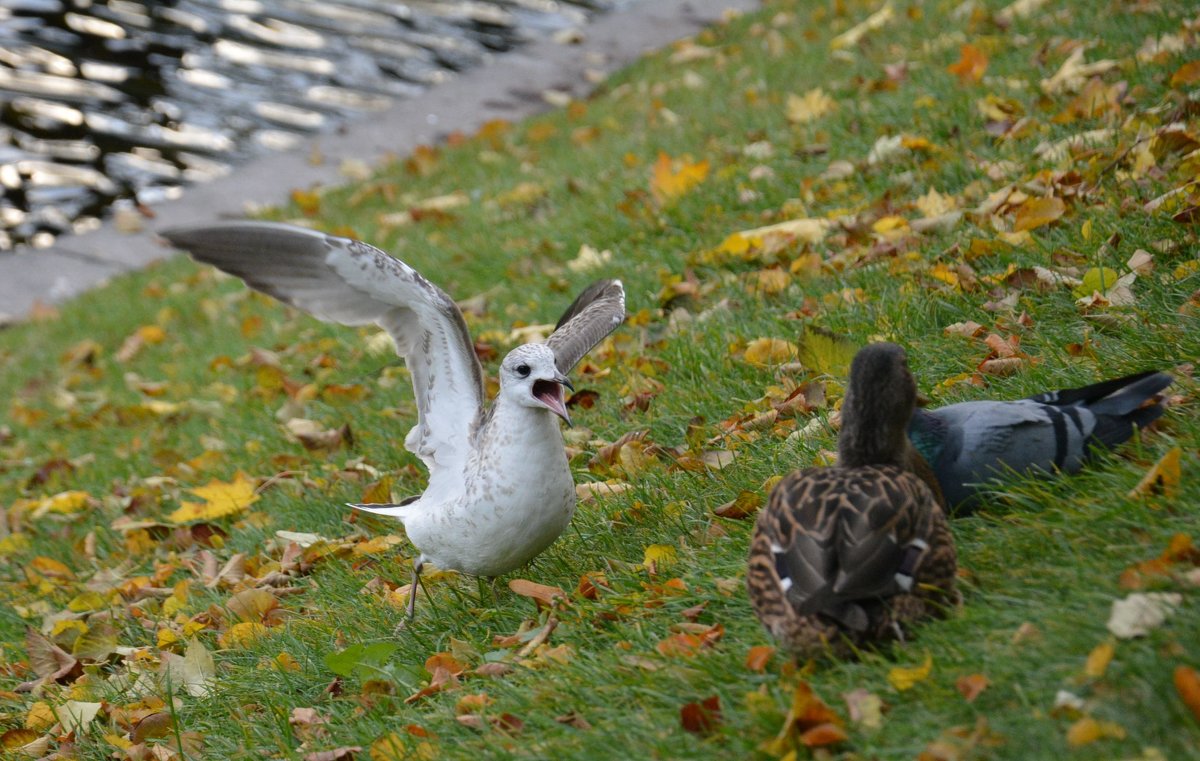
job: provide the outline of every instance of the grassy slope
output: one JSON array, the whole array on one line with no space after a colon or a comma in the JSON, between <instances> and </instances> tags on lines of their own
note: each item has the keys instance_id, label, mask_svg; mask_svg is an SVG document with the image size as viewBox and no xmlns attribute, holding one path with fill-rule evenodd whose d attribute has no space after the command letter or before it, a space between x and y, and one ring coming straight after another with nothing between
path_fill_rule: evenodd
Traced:
<instances>
[{"instance_id":1,"label":"grassy slope","mask_svg":"<svg viewBox=\"0 0 1200 761\"><path fill-rule=\"evenodd\" d=\"M1194 313L1179 313L1198 279L1169 273L1197 255L1193 230L1140 207L1185 180L1190 167L1171 154L1142 176L1100 169L1183 101L1166 81L1190 53L1144 62L1134 56L1146 37L1179 32L1188 4L1165 1L1154 5L1063 3L1002 28L990 20L998 3L897 5L897 17L844 56L831 55L829 41L875 8L783 2L700 35L709 56L672 64L668 50L614 77L588 104L447 147L426 174L390 165L373 182L323 194L313 223L346 228L405 259L458 298L486 292L490 309L471 320L474 332L505 351L507 331L521 320L551 321L592 274L564 269L583 243L614 252L603 272L625 280L633 318L578 379L601 395L595 407L574 413L583 438L578 480L598 479L586 464L599 445L640 427L666 447L683 444L690 419L703 416L702 439L718 435L715 423L749 408L771 387L804 379L741 361L743 343L762 336L795 340L804 324L829 328L861 341L879 334L906 344L923 389L941 403L986 395L1003 398L1195 358L1200 341ZM538 658L502 679L469 677L462 688L404 704L427 679L425 658L453 647L485 653L534 613L532 602L504 591L496 607L467 578L435 581L412 630L394 633L399 611L362 588L373 579L407 582L405 552L323 561L282 602L296 614L247 647L219 648L220 620L198 636L217 655L217 688L209 697L179 700L179 727L204 734L207 758L299 757L309 750L361 745L398 731L409 748L437 757L745 757L779 729L794 680L778 655L762 675L743 666L748 648L767 642L739 588L750 522L715 519L711 508L831 448L833 433L789 444L785 428L728 440L740 457L724 470L696 474L652 464L625 494L581 505L571 529L522 576L573 591L583 572L606 570L610 589L593 602L575 595L549 645L566 645L564 663ZM174 260L65 305L60 316L0 333L11 436L3 441L0 502L30 544L2 544L0 634L9 689L25 679L23 629L64 608L97 569L119 567L125 576L154 575L160 588L194 577L186 564L200 548L164 541L131 550L111 524L126 508L119 495L145 490L128 513L160 520L190 496L179 490L243 472L261 479L291 469L307 476L264 491L250 513L216 521L230 533L216 557L280 558L271 537L278 528L342 537L358 530L335 505L361 496L365 483L341 468L355 457L394 475L401 495L422 488L398 442L412 417L406 380L350 330L318 324L185 262ZM889 705L881 730L851 725L848 748L864 757L912 758L945 730L986 721L997 742L974 748L982 756L1021 759L1062 756L1073 717L1050 716L1056 690L1084 696L1090 716L1120 724L1125 734L1073 752L1080 757L1132 757L1153 746L1172 759L1200 757L1200 732L1170 684L1176 664L1200 665L1194 647L1200 624L1193 591L1171 621L1142 640L1119 642L1113 662L1099 680L1083 677L1084 658L1109 636L1104 626L1122 569L1158 554L1175 532L1195 533L1197 426L1191 384L1160 430L1075 479L1013 482L976 517L955 522L967 604L951 618L922 627L916 642L844 663L818 663L807 679L843 715L840 694L861 686ZM1071 252L1118 269L1135 249L1174 239L1152 276L1137 280L1131 322L1106 327L1081 314L1069 289L1023 290L1015 313L984 311L992 293L948 287L929 273L934 262L957 266L972 240L998 237L988 221L969 216L950 231L909 238L872 258L870 224L886 214L919 217L911 204L932 186L969 209L1008 181L1028 182L1042 169L1074 169L1100 189L1026 242L969 261L981 277ZM801 216L831 217L858 213L866 227L836 234L812 249L828 263L772 297L750 292L742 280L765 262L710 263L702 256L734 231ZM243 359L254 346L278 351L285 375L317 386L361 385L369 395L357 404L327 394L307 403L303 415L329 426L351 423L354 451L307 454L274 421L284 397ZM1043 96L1037 85L1065 60L1069 40L1089 41L1088 58L1121 61L1102 81L1129 83L1117 113L1053 124L1072 95ZM938 383L974 368L987 352L981 343L942 334L945 326L964 319L1013 333L1037 363L984 389ZM355 677L333 698L323 656L356 642L396 643L388 672L397 694L364 699ZM150 601L138 620L117 597L108 610L124 644L157 658L156 629L172 629L230 596L195 583L178 620ZM660 211L645 193L658 152L710 161L709 178ZM1150 464L1176 443L1185 449L1180 496L1143 504L1124 497ZM724 638L694 658L662 657L654 647L702 601L699 622L723 624ZM71 687L51 686L42 700L103 699L116 707L133 701L109 677L126 669L117 655ZM728 299L732 307L670 332L659 290L687 270L699 278L700 296L682 303L695 314ZM1092 151L1046 165L1032 154L1039 142L1124 123L1129 128ZM490 715L513 714L525 723L519 734L475 730L454 721L458 698L482 690L491 697ZM990 137L975 103L990 92L1014 100L1032 121L1011 141ZM407 227L381 227L379 216L423 198L463 191L472 203ZM33 517L28 502L68 488L87 491L98 503L75 518ZM714 695L719 696L724 723L708 738L681 729L680 706ZM807 126L787 123L784 100L820 86L838 107ZM161 399L190 405L167 418L146 412L125 374L168 383ZM982 84L961 84L946 69L969 40L991 59ZM879 137L901 133L930 143L879 166L864 160ZM107 733L123 734L105 711L74 748L79 758L108 758ZM167 337L124 363L113 356L127 336L148 323L161 325ZM292 708L311 706L330 719L324 733L297 751L304 733L288 724ZM891 667L917 665L928 651L934 673L911 691L898 692L887 683ZM644 412L623 410L622 398L649 373L666 385ZM650 544L673 545L679 560L653 579L637 565ZM6 726L20 726L33 699L8 693L0 704ZM959 697L955 680L984 673L992 684L973 704ZM76 574L65 580L26 567L37 556L60 560ZM100 347L94 365L73 363L63 355L86 338ZM74 472L33 479L50 460L80 458ZM501 197L525 181L545 191L530 204ZM835 159L857 167L844 181L818 178ZM681 578L688 591L660 599L648 586ZM907 61L907 78L881 89L885 66ZM983 160L1016 162L1006 178L988 179ZM764 140L774 148L770 158L747 157L744 146ZM859 287L865 297L847 305L823 296ZM573 710L592 724L587 731L554 720ZM281 651L301 664L299 672L269 667ZM1041 633L1014 645L1013 634L1027 621ZM170 475L178 482L148 489L142 478ZM1065 347L1087 339L1093 352L1076 357ZM1100 243L1119 230L1116 253L1102 254ZM208 450L219 453L193 467L179 464ZM422 741L404 730L411 724L435 735ZM1013 325L1022 310L1034 321L1027 329ZM810 315L788 316L811 297ZM774 177L750 178L761 163Z\"/></svg>"}]
</instances>

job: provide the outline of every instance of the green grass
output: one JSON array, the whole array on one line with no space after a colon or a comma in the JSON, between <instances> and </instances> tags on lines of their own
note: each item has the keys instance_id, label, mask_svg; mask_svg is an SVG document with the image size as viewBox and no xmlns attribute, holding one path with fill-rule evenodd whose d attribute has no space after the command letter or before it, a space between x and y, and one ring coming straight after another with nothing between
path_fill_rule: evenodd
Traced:
<instances>
[{"instance_id":1,"label":"green grass","mask_svg":"<svg viewBox=\"0 0 1200 761\"><path fill-rule=\"evenodd\" d=\"M818 376L817 372L747 364L742 349L760 336L796 341L808 325L832 330L860 343L880 335L905 344L922 389L937 405L970 398L1011 398L1151 367L1170 369L1200 354L1196 229L1142 205L1194 178L1200 119L1188 98L1197 85L1169 83L1196 48L1143 61L1136 54L1148 37L1183 34L1189 3L1053 3L1006 26L994 20L1001 3L897 3L893 21L842 52L829 42L876 8L854 0L841 4L781 2L698 35L705 57L673 62L670 48L614 76L585 104L444 145L426 172L389 164L369 183L330 190L274 215L354 234L400 256L459 299L486 294L487 310L468 318L475 336L503 355L515 325L553 321L578 289L597 275L623 278L632 318L575 373L576 386L600 393L595 407L574 410L577 481L603 479L588 463L601 445L639 428L663 448L731 448L733 465L704 473L674 468L664 452L634 474L630 492L581 504L568 532L520 576L572 593L545 647L522 658L493 641L548 615L501 586L498 605L468 577L434 579L411 628L396 630L403 613L373 590L408 583L408 548L331 556L294 570L266 634L244 645L228 641L230 586L206 589L197 573L207 549L219 564L245 552L249 584L280 567L279 530L311 532L352 544L400 529L347 514L339 505L360 498L379 470L400 496L422 490L424 474L400 443L414 417L408 381L394 356L367 351L369 331L322 325L183 260L170 260L64 305L59 315L0 332L5 428L0 438L0 503L8 535L0 541L0 729L23 727L35 702L105 701L98 717L73 739L73 758L109 759L129 733L117 715L144 696L174 697L175 730L148 741L176 750L198 732L204 758L301 758L313 751L371 744L393 732L417 758L752 758L780 729L797 676L778 654L761 675L743 665L749 648L769 643L741 589L750 522L715 518L713 508L834 447L831 430L791 443L786 435L809 420L722 437L721 421L765 408L762 396ZM1196 387L1181 374L1180 399L1156 429L1073 478L1009 481L977 515L954 522L966 603L948 618L921 626L914 642L804 669L803 678L844 717L843 693L863 687L888 706L879 730L848 722L845 757L912 758L952 728L987 728L962 757L1012 758L1200 758L1200 728L1171 683L1177 665L1200 668L1195 590L1175 576L1150 587L1184 594L1183 606L1149 637L1119 642L1103 676L1084 677L1086 656L1110 637L1105 625L1123 569L1159 555L1175 533L1198 534ZM1068 196L1066 215L1013 245L971 246L1000 238L991 220L970 212L950 230L883 241L871 225L890 214L916 220L915 200L934 187L969 212L1010 181L1036 196L1035 182ZM1134 305L1082 311L1068 286L1040 290L986 282L1010 265L1118 269L1139 248L1154 253L1154 271L1133 283ZM79 626L112 625L122 651L84 665L84 676L33 695L10 691L32 677L23 638L32 625L71 651ZM241 473L269 484L248 511L211 521L225 537L206 547L193 531L162 526L194 487ZM1054 123L1074 94L1045 95L1038 85L1065 61L1072 41L1087 43L1086 61L1116 60L1099 84L1123 83L1116 111ZM799 217L844 219L822 242L756 258L710 256L730 233ZM942 381L974 371L989 349L942 330L967 319L1009 336L1035 361L1009 377L983 377L986 388ZM301 391L302 417L354 430L352 449L307 453L275 419L287 399L279 375ZM184 652L185 629L215 655L215 689L199 698L156 676L164 651ZM710 162L707 178L671 203L655 203L648 180L658 153ZM495 659L515 666L505 677L464 676L459 687L405 703L429 681L426 658L451 650L471 668ZM362 642L395 645L373 684L351 675L336 684L324 657ZM699 604L698 623L724 626L722 639L692 658L659 655L655 647ZM1173 445L1183 448L1183 478L1176 496L1136 500L1125 495ZM1123 735L1071 748L1066 732L1079 717L1052 711L1059 689L1082 697L1085 715L1121 726ZM1011 139L990 135L976 103L990 94L1016 101L1029 122ZM491 698L485 717L517 716L520 732L472 728L455 719L458 700L479 691ZM813 253L821 261L773 296L747 288L747 277ZM398 227L381 224L381 216L454 191L468 194L469 204ZM1051 164L1036 157L1038 144L1108 127L1110 139ZM820 86L838 108L808 124L788 124L785 101ZM680 707L717 695L722 721L708 737L682 729ZM1183 124L1182 151L1153 142L1155 167L1134 167L1138 139L1174 120ZM159 590L192 580L177 612L163 611L163 595L123 596L114 585L139 576ZM982 83L962 83L948 70L968 41L990 58ZM92 502L76 513L40 513L41 500L68 489L87 492ZM917 665L931 653L931 676L903 693L888 683L891 668ZM873 166L865 158L880 137L904 134L916 148ZM160 326L166 339L120 360L122 342L144 325ZM584 244L613 253L605 267L580 273L566 266ZM955 288L934 276L934 265L970 265L980 282ZM641 565L646 546L671 545L677 561L652 576ZM991 685L971 704L954 688L957 678L981 672ZM594 601L575 592L581 574L603 571L608 583ZM330 721L314 731L289 721L293 709L311 707ZM103 594L104 608L70 613L67 605L88 588ZM649 377L663 385L643 411L628 403ZM503 196L523 182L539 186L535 199L515 202ZM261 370L253 349L275 351L281 371ZM854 165L845 179L821 178L834 160ZM667 301L680 278L694 278L695 291ZM1013 162L1005 176L989 178L983 162ZM908 75L889 85L884 67L904 63ZM136 380L164 383L157 398L138 390ZM1012 309L984 309L1014 289ZM770 156L747 155L746 145L767 142ZM55 732L49 748L67 750L69 736ZM574 711L590 729L555 720ZM155 523L122 531L118 519ZM298 670L272 665L285 652ZM1037 634L1013 642L1024 623ZM158 645L163 630L182 640Z\"/></svg>"}]
</instances>

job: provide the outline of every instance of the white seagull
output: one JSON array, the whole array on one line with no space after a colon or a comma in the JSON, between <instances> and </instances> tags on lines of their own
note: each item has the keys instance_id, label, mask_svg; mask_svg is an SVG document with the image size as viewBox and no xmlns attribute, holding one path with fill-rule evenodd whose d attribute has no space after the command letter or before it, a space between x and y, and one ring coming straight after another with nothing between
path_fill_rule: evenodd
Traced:
<instances>
[{"instance_id":1,"label":"white seagull","mask_svg":"<svg viewBox=\"0 0 1200 761\"><path fill-rule=\"evenodd\" d=\"M412 619L420 573L424 562L482 577L495 577L521 567L548 547L568 525L576 505L574 484L555 415L570 423L561 387L571 385L565 373L625 318L624 291L620 280L600 280L585 289L565 312L545 344L523 343L508 353L500 365L498 397L486 407L482 372L462 313L447 294L408 265L365 243L285 224L245 221L168 229L159 234L200 261L242 278L248 285L323 320L349 325L377 324L389 334L410 371L419 417L403 442L429 469L427 490L400 504L353 504L355 508L400 519L417 551L407 613Z\"/></svg>"}]
</instances>

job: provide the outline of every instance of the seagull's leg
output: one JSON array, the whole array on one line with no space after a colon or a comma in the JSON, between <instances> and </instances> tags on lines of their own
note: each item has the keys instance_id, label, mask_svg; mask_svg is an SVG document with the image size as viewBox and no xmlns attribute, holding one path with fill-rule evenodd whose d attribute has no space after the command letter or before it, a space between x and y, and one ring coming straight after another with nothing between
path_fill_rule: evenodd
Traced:
<instances>
[{"instance_id":1,"label":"seagull's leg","mask_svg":"<svg viewBox=\"0 0 1200 761\"><path fill-rule=\"evenodd\" d=\"M410 591L410 598L408 602L407 613L407 617L410 622L415 618L415 603L418 591L423 588L420 582L420 575L423 565L426 559L423 554L417 557L413 562L413 578Z\"/></svg>"},{"instance_id":2,"label":"seagull's leg","mask_svg":"<svg viewBox=\"0 0 1200 761\"><path fill-rule=\"evenodd\" d=\"M499 601L497 587L499 580L499 576L491 577L491 589L494 606L499 609Z\"/></svg>"}]
</instances>

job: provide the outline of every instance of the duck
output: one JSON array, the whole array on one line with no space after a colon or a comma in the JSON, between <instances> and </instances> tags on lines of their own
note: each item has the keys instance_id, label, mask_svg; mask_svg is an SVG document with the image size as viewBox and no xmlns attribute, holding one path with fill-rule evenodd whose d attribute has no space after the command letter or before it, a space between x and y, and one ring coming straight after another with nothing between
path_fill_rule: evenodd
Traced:
<instances>
[{"instance_id":1,"label":"duck","mask_svg":"<svg viewBox=\"0 0 1200 761\"><path fill-rule=\"evenodd\" d=\"M1077 473L1096 453L1116 447L1164 414L1161 394L1174 380L1169 374L1150 370L1077 388L1050 391L1014 401L976 400L930 409L916 408L908 426L908 434L917 456L914 467L943 498L943 506L953 516L969 515L978 508L997 479L1009 473Z\"/></svg>"},{"instance_id":2,"label":"duck","mask_svg":"<svg viewBox=\"0 0 1200 761\"><path fill-rule=\"evenodd\" d=\"M957 601L957 555L947 519L931 486L912 470L915 454L907 433L917 400L917 390L903 347L882 341L862 347L852 359L838 440L838 460L835 466L805 468L788 474L774 487L756 521L748 554L747 589L756 617L783 648L798 658L848 654L861 647L891 640L906 641L912 623L947 610Z\"/></svg>"}]
</instances>

